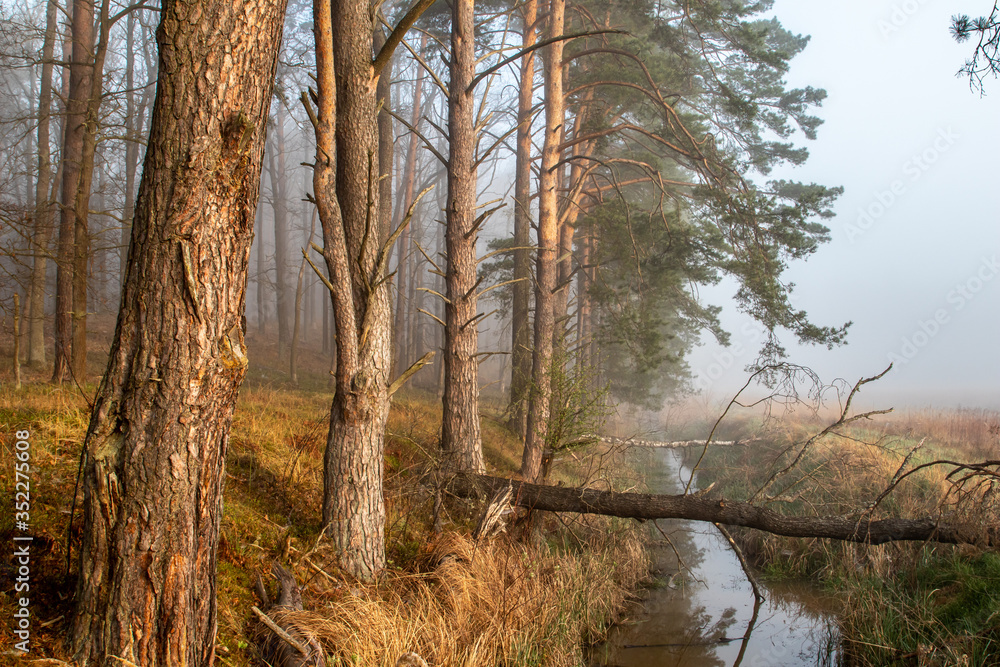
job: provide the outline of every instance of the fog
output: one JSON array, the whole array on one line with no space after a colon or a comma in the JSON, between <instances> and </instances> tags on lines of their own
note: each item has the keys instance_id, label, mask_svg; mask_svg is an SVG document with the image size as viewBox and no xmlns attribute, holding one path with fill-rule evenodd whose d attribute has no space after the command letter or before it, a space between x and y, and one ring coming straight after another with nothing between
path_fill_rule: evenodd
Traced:
<instances>
[{"instance_id":1,"label":"fog","mask_svg":"<svg viewBox=\"0 0 1000 667\"><path fill-rule=\"evenodd\" d=\"M819 86L829 94L822 108L811 110L824 120L815 142L796 137L812 154L802 167L785 166L766 176L845 188L828 223L831 239L806 261L792 262L783 278L797 285L791 299L816 325L836 327L851 320L848 344L831 350L797 345L789 332L780 332L791 362L813 367L824 381L872 376L894 362L893 372L862 394L866 406L1000 407L1000 357L997 351L1000 235L997 230L993 157L1000 153L1000 80L986 79L984 97L957 73L974 46L955 42L949 31L953 12L978 16L991 10L989 0L964 0L961 6L927 0L816 2L777 0L772 13L789 31L812 36L808 48L791 62L789 87ZM279 315L277 301L292 302L300 247L307 245L311 220L303 201L312 179L305 168L311 144L304 115L296 104L286 105L283 140L273 131L268 151L288 152L277 172L287 182L284 205L274 194L274 180L266 174L248 292L248 317L256 333L271 335L268 322L279 319L278 340L289 338L288 314ZM93 199L94 273L98 279L89 296L96 314L112 317L118 305L118 272L125 257L117 212L125 202L125 99L131 94L121 71L127 62L124 35L115 32L104 121L108 128ZM700 290L702 302L723 306L722 323L733 336L725 349L707 335L688 360L701 401L723 400L742 386L764 338L762 329L734 307L735 281ZM0 149L5 167L2 188L12 201L30 201L32 184L31 134L33 70L8 67L1 122L7 127ZM509 205L482 229L478 253L485 256L489 239L510 237L514 155L503 152L480 170L480 203L503 197ZM330 349L329 302L316 277L305 273L302 340ZM286 32L288 63L278 71L283 90L306 88L311 64L303 22ZM412 226L413 238L432 254L440 251L440 225L433 224L445 192L443 181L420 207ZM408 310L441 308L424 290L437 284L421 254L410 250ZM485 108L494 109L498 136L512 121L516 71L502 71ZM411 59L401 57L395 76L397 104L408 115L417 69ZM440 332L429 317L412 315L414 339L407 357L440 344ZM496 317L483 320L481 348L488 352L509 350L508 324ZM442 127L447 123L444 99L429 92L422 115ZM505 358L484 361L484 381L504 386ZM10 284L28 285L26 264L6 267ZM438 165L421 149L419 170L428 185ZM396 126L397 172L411 138ZM287 233L275 234L274 210L288 209ZM137 81L143 82L156 74L140 57L135 64ZM148 16L137 39L150 45L154 16ZM11 289L4 288L0 304L9 313ZM9 242L20 248L31 235L22 233ZM49 294L54 293L54 266L48 266ZM25 23L39 23L41 15L36 10ZM132 128L140 140L148 125Z\"/></svg>"},{"instance_id":2,"label":"fog","mask_svg":"<svg viewBox=\"0 0 1000 667\"><path fill-rule=\"evenodd\" d=\"M802 0L778 0L773 11L787 29L813 37L805 52L793 61L789 84L825 88L830 96L816 114L825 120L816 141L807 142L811 157L803 167L777 170L772 176L846 188L829 222L831 240L806 262L792 263L786 277L797 285L792 300L819 325L838 325L852 320L848 345L832 349L798 346L786 331L783 339L792 362L813 367L825 382L840 377L852 381L881 372L893 360L894 368L882 381L865 389L860 398L865 405L908 407L1000 406L1000 309L996 308L1000 290L1000 230L995 200L998 180L994 160L1000 152L1000 80L986 79L984 97L956 74L975 46L956 43L949 32L951 14L961 12L976 16L990 12L990 2L949 3L925 1L815 3ZM725 283L701 292L705 300L724 305L723 322L733 335L729 349L706 339L689 360L703 401L722 400L746 382L745 366L754 360L762 338L759 327L731 306L735 283Z\"/></svg>"}]
</instances>

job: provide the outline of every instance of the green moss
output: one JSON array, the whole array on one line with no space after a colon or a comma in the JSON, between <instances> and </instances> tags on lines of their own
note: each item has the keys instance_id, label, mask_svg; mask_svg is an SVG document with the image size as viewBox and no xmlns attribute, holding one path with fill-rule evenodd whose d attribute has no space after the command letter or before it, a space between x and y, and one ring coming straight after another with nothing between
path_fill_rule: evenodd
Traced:
<instances>
[{"instance_id":1,"label":"green moss","mask_svg":"<svg viewBox=\"0 0 1000 667\"><path fill-rule=\"evenodd\" d=\"M976 632L988 628L991 622L996 626L1000 620L1000 554L984 553L978 556L970 558L958 556L942 561L926 564L919 574L922 592L933 596L936 620L946 627Z\"/></svg>"}]
</instances>

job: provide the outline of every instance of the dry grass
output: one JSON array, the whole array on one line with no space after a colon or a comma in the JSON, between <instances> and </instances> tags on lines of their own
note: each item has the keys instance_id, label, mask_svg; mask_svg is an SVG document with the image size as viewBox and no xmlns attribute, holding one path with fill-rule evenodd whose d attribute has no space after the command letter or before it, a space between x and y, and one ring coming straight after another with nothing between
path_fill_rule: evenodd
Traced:
<instances>
[{"instance_id":1,"label":"dry grass","mask_svg":"<svg viewBox=\"0 0 1000 667\"><path fill-rule=\"evenodd\" d=\"M815 576L842 599L840 623L851 665L902 664L945 665L1000 664L1000 556L974 547L897 543L875 546L822 540L785 538L748 530L736 531L743 547L771 577ZM996 461L1000 443L1000 416L995 411L967 411L906 413L856 425L819 441L803 456L800 465L769 490L771 507L786 513L805 515L844 514L869 517L946 517L951 522L963 522L972 530L987 523L1000 523L996 478L986 475L948 477L951 466L931 466L903 479L876 507L872 506L898 472L940 459L968 462ZM785 423L764 441L745 448L716 448L704 460L702 484L716 479L721 494L734 499L749 498L768 478L795 457L800 442L819 429L814 419Z\"/></svg>"},{"instance_id":2,"label":"dry grass","mask_svg":"<svg viewBox=\"0 0 1000 667\"><path fill-rule=\"evenodd\" d=\"M984 409L932 410L927 409L919 411L908 411L894 415L886 421L886 430L895 435L911 439L927 437L942 449L950 450L971 460L997 459L1000 454L1000 412Z\"/></svg>"},{"instance_id":3,"label":"dry grass","mask_svg":"<svg viewBox=\"0 0 1000 667\"><path fill-rule=\"evenodd\" d=\"M444 503L442 535L433 533L434 454L438 445L440 406L437 398L416 392L401 395L393 406L386 439L387 550L391 568L376 585L361 585L337 575L328 545L319 543L322 455L326 442L331 394L326 389L326 360L306 349L299 389L288 384L275 352L261 343L236 408L227 459L224 513L218 563L219 664L236 667L258 664L253 648L252 581L276 559L294 564L310 611L303 614L339 664L391 665L402 652L415 649L432 665L551 665L580 664L582 643L596 639L623 608L629 595L649 569L635 526L605 519L565 517L544 522L543 538L527 546L504 538L474 546L468 539L479 505L454 499ZM71 533L69 527L77 465L89 417L87 399L96 389L92 381L81 389L47 385L39 372L17 393L6 383L0 387L0 459L11 461L14 430L28 427L32 433L32 528L38 548L33 565L33 657L65 658L74 578L65 576L67 535L75 558L79 535L79 506ZM611 471L622 464L608 451L599 451L601 466L582 454L559 463L554 478L569 483L585 479L634 485L634 474ZM521 446L496 419L486 416L483 425L486 458L491 469L505 475L517 470ZM0 636L9 637L13 599L0 594ZM12 497L13 467L0 468L0 488L4 497ZM0 540L8 540L13 530L9 513L0 513Z\"/></svg>"},{"instance_id":4,"label":"dry grass","mask_svg":"<svg viewBox=\"0 0 1000 667\"><path fill-rule=\"evenodd\" d=\"M392 666L401 654L414 650L432 665L464 666L493 665L576 665L582 661L581 639L597 639L609 621L620 611L628 594L647 573L648 564L642 545L631 530L604 535L592 530L582 551L547 544L527 545L503 538L477 544L461 533L446 533L424 551L418 571L394 571L375 585L365 586L319 579L309 589L314 600L328 599L312 611L294 614L296 624L321 640L335 664Z\"/></svg>"},{"instance_id":5,"label":"dry grass","mask_svg":"<svg viewBox=\"0 0 1000 667\"><path fill-rule=\"evenodd\" d=\"M16 394L9 383L0 389L0 495L8 508L13 506L15 485L14 462L15 430L29 430L31 462L30 496L31 560L31 611L36 614L31 635L33 657L46 656L64 658L62 640L71 610L69 593L73 591L73 578L67 576L66 546L73 490L77 469L77 462L89 416L87 405L78 392L44 385L29 385ZM5 652L13 645L12 622L16 596L13 590L13 560L8 557L0 561L0 579L6 583L0 595L0 636ZM0 542L11 546L14 533L14 514L10 509L0 510ZM9 664L14 659L0 654L0 665ZM79 522L73 528L74 537L78 534ZM47 628L39 628L44 623L50 624Z\"/></svg>"}]
</instances>

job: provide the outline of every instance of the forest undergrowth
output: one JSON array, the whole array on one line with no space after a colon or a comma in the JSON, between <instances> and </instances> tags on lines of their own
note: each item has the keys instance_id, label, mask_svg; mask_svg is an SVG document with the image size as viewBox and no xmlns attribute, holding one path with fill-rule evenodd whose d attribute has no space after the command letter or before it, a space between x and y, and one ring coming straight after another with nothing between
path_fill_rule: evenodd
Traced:
<instances>
[{"instance_id":1,"label":"forest undergrowth","mask_svg":"<svg viewBox=\"0 0 1000 667\"><path fill-rule=\"evenodd\" d=\"M440 400L414 390L394 403L386 440L387 572L371 585L355 581L335 569L335 553L320 533L323 452L327 435L330 398L323 371L328 363L318 353L305 357L298 387L287 384L276 349L259 344L236 409L227 458L223 519L218 558L218 613L217 664L238 667L261 664L253 641L258 625L251 606L261 605L252 588L259 573L266 583L272 561L290 568L301 586L306 609L297 620L317 636L334 665L394 665L402 652L415 651L431 665L582 665L584 645L600 639L650 572L641 530L632 522L601 517L536 516L536 538L524 542L507 533L477 542L470 537L483 504L445 496L435 517L435 492L442 482L434 463L440 428ZM81 499L73 494L94 384L56 387L25 371L26 384L17 392L6 381L0 389L0 428L4 461L13 461L14 430L27 429L31 432L32 610L31 658L69 659L65 639L70 633ZM605 449L598 458L569 457L554 468L552 481L570 484L596 480L616 488L634 488L639 481L614 453ZM489 471L514 476L521 458L520 444L500 422L500 413L484 405L484 448ZM5 647L11 646L14 597L4 591L0 595L0 623ZM13 497L13 465L0 469L3 498ZM0 519L0 539L9 543L14 532L13 517L5 511ZM2 654L0 664L25 664L9 654ZM6 582L12 566L8 557L1 565Z\"/></svg>"},{"instance_id":2,"label":"forest undergrowth","mask_svg":"<svg viewBox=\"0 0 1000 667\"><path fill-rule=\"evenodd\" d=\"M899 542L871 545L816 539L785 538L747 529L733 529L740 546L769 579L813 578L838 599L844 664L866 666L897 664L930 665L1000 665L1000 553L983 547ZM997 479L976 472L947 465L920 466L940 460L968 463L995 461L1000 453L1000 413L978 410L927 410L890 415L856 423L818 441L807 450L796 469L769 491L769 506L782 512L804 515L900 516L946 518L963 522L970 530L998 520ZM716 483L714 492L729 499L747 499L798 453L802 443L828 423L815 416L796 416L775 427L750 419L727 429L727 437L756 438L745 447L710 447L699 469L700 486ZM689 463L695 463L701 448L688 450ZM892 492L879 499L893 480L897 483Z\"/></svg>"}]
</instances>

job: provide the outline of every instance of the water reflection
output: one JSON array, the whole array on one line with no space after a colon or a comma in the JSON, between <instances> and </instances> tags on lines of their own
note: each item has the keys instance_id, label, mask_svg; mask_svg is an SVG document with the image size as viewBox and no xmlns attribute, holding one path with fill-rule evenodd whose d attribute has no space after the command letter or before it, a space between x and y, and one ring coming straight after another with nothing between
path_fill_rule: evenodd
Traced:
<instances>
[{"instance_id":1,"label":"water reflection","mask_svg":"<svg viewBox=\"0 0 1000 667\"><path fill-rule=\"evenodd\" d=\"M590 665L614 667L710 667L796 667L837 664L839 642L835 620L828 612L829 606L811 585L791 583L765 586L763 603L756 603L753 591L734 553L718 530L710 524L681 521L659 521L658 526L664 534L651 555L660 574L660 585L647 591L642 613L630 624L614 629L607 643L594 650ZM661 493L678 493L690 472L682 466L681 453L676 450L654 450L652 454L658 464L649 488Z\"/></svg>"}]
</instances>

